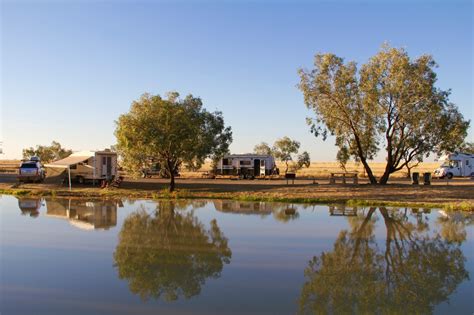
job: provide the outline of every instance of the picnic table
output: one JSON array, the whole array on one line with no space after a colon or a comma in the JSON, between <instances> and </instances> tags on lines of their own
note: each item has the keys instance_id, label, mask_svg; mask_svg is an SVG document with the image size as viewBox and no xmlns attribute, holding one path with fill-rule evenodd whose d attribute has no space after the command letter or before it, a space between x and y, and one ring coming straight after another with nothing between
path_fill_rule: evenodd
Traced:
<instances>
[{"instance_id":1,"label":"picnic table","mask_svg":"<svg viewBox=\"0 0 474 315\"><path fill-rule=\"evenodd\" d=\"M329 179L329 183L332 184L336 184L337 179L338 180L342 180L342 184L346 184L348 179L353 181L353 184L358 184L358 173L354 172L332 172Z\"/></svg>"}]
</instances>

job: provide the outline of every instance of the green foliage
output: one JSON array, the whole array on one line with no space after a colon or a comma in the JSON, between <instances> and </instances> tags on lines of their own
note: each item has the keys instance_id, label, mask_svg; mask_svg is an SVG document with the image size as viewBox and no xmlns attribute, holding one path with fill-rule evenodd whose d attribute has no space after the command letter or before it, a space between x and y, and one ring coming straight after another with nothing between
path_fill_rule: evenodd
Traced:
<instances>
[{"instance_id":1,"label":"green foliage","mask_svg":"<svg viewBox=\"0 0 474 315\"><path fill-rule=\"evenodd\" d=\"M226 152L232 139L231 127L225 127L222 113L218 112L210 113L204 109L201 99L189 95L181 100L177 92L168 93L168 99L164 99L157 95L144 94L140 99L132 103L129 113L121 115L116 123L117 148L123 159L123 166L133 174L138 175L143 167L151 159L163 166L170 178L170 191L174 191L174 177L179 168L183 163L192 168L199 168L207 157L220 156Z\"/></svg>"},{"instance_id":2,"label":"green foliage","mask_svg":"<svg viewBox=\"0 0 474 315\"><path fill-rule=\"evenodd\" d=\"M43 163L47 163L61 159L62 159L72 154L72 150L63 148L59 142L53 141L50 146L36 145L36 149L32 147L24 149L22 153L24 159L28 159L33 156L38 156Z\"/></svg>"},{"instance_id":3,"label":"green foliage","mask_svg":"<svg viewBox=\"0 0 474 315\"><path fill-rule=\"evenodd\" d=\"M474 142L464 142L460 147L458 151L464 153L470 154L474 154Z\"/></svg>"},{"instance_id":4,"label":"green foliage","mask_svg":"<svg viewBox=\"0 0 474 315\"><path fill-rule=\"evenodd\" d=\"M256 154L265 155L272 155L272 150L270 146L266 142L262 142L259 144L255 145L254 149L254 153Z\"/></svg>"},{"instance_id":5,"label":"green foliage","mask_svg":"<svg viewBox=\"0 0 474 315\"><path fill-rule=\"evenodd\" d=\"M337 153L336 158L339 163L341 169L346 170L346 165L350 158L350 153L348 148L344 146L340 147Z\"/></svg>"},{"instance_id":6,"label":"green foliage","mask_svg":"<svg viewBox=\"0 0 474 315\"><path fill-rule=\"evenodd\" d=\"M175 208L183 208L187 206L187 201L160 201L155 214L148 214L144 209L140 209L127 217L119 234L119 241L114 254L114 261L120 278L128 281L130 291L144 299L163 297L167 301L177 300L180 296L188 299L199 294L207 278L219 278L224 265L230 263L232 253L228 245L228 241L219 228L215 219L210 222L209 230L194 216L192 212L182 213L176 212Z\"/></svg>"},{"instance_id":7,"label":"green foliage","mask_svg":"<svg viewBox=\"0 0 474 315\"><path fill-rule=\"evenodd\" d=\"M300 300L300 313L331 314L427 314L433 312L433 307L446 300L461 282L468 278L468 273L464 266L465 258L459 244L442 238L439 234L430 235L427 226L421 217L417 218L416 223L409 222L402 211L379 208L386 230L385 249L381 248L375 237L375 226L377 219L373 217L377 208L372 208L364 215L349 219L351 230L341 231L332 251L324 252L311 260L305 272L306 282L303 287Z\"/></svg>"},{"instance_id":8,"label":"green foliage","mask_svg":"<svg viewBox=\"0 0 474 315\"><path fill-rule=\"evenodd\" d=\"M410 58L405 50L394 48L384 45L381 51L358 69L354 61L345 63L343 59L332 54L319 54L315 56L314 70L299 70L300 80L299 88L303 91L306 106L314 111L315 117L307 120L313 133L326 139L329 133L336 137L336 144L340 150L339 157L342 162L347 158L347 154L363 164L371 183L378 183L368 163L381 148L385 149L387 162L385 171L379 182L385 185L390 175L414 161L422 161L424 157L433 152L438 153L455 149L466 138L469 121L465 121L455 105L449 102L449 91L444 91L435 87L436 80L435 63L431 56L424 55L414 60Z\"/></svg>"},{"instance_id":9,"label":"green foliage","mask_svg":"<svg viewBox=\"0 0 474 315\"><path fill-rule=\"evenodd\" d=\"M303 168L304 167L309 168L311 163L309 153L306 151L305 151L298 155L297 159L296 168L299 169Z\"/></svg>"}]
</instances>

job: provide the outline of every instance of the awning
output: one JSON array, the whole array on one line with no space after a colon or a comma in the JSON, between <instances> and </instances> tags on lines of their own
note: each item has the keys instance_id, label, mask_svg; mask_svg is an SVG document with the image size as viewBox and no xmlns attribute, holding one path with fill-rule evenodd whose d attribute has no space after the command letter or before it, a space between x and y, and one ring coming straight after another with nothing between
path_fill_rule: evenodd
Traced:
<instances>
[{"instance_id":1,"label":"awning","mask_svg":"<svg viewBox=\"0 0 474 315\"><path fill-rule=\"evenodd\" d=\"M43 165L46 167L59 168L67 168L72 165L79 164L77 163L83 162L89 159L92 156L69 156L69 157L47 164Z\"/></svg>"}]
</instances>

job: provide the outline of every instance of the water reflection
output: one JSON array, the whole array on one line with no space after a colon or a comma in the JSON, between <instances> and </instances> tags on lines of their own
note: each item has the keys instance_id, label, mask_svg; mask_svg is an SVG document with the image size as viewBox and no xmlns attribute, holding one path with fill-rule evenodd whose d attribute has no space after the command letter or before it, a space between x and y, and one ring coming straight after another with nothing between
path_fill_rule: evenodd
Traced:
<instances>
[{"instance_id":1,"label":"water reflection","mask_svg":"<svg viewBox=\"0 0 474 315\"><path fill-rule=\"evenodd\" d=\"M38 198L24 197L26 198L18 198L18 205L21 211L22 216L23 215L28 215L31 217L35 217L35 218L39 216L39 210L41 207L41 200L42 199Z\"/></svg>"},{"instance_id":2,"label":"water reflection","mask_svg":"<svg viewBox=\"0 0 474 315\"><path fill-rule=\"evenodd\" d=\"M266 202L234 201L236 200L214 200L213 203L216 210L222 212L243 214L254 215L258 215L264 217L271 215L277 220L285 223L295 219L299 218L298 207L293 204L282 203Z\"/></svg>"},{"instance_id":3,"label":"water reflection","mask_svg":"<svg viewBox=\"0 0 474 315\"><path fill-rule=\"evenodd\" d=\"M332 250L313 257L305 271L306 280L302 289L299 306L300 313L327 313L344 314L349 313L412 314L431 313L436 305L447 300L449 295L454 292L459 284L469 277L464 265L466 260L460 248L462 237L453 242L451 237L437 233L431 234L422 214L414 213L415 220L409 220L410 213L406 210L369 208L371 209L357 211L357 216L348 217L350 228L340 232ZM385 241L382 247L375 240L376 220L383 220L385 232Z\"/></svg>"},{"instance_id":4,"label":"water reflection","mask_svg":"<svg viewBox=\"0 0 474 315\"><path fill-rule=\"evenodd\" d=\"M441 236L447 240L451 242L455 242L460 244L466 240L467 233L466 232L466 226L473 225L474 223L474 213L466 212L451 212L439 211L440 216L437 219L437 223L441 228Z\"/></svg>"},{"instance_id":5,"label":"water reflection","mask_svg":"<svg viewBox=\"0 0 474 315\"><path fill-rule=\"evenodd\" d=\"M87 201L83 199L46 199L46 216L67 219L71 225L83 230L106 229L116 226L117 222L117 202L109 200L91 201Z\"/></svg>"},{"instance_id":6,"label":"water reflection","mask_svg":"<svg viewBox=\"0 0 474 315\"><path fill-rule=\"evenodd\" d=\"M199 294L203 286L208 278L219 278L224 265L230 263L232 253L228 245L228 241L218 226L214 218L210 223L210 227L206 228L191 211L187 212L178 211L189 205L184 201L161 201L152 215L148 213L141 207L126 218L119 234L119 241L114 254L114 261L120 278L128 281L130 291L138 295L145 300L151 298L157 299L161 297L167 301L177 300L180 296L187 299Z\"/></svg>"}]
</instances>

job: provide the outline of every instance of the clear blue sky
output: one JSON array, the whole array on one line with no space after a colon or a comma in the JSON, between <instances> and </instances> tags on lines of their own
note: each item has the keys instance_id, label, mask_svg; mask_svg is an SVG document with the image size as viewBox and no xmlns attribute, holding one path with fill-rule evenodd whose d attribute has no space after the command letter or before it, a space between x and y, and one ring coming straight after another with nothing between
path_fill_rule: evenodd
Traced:
<instances>
[{"instance_id":1,"label":"clear blue sky","mask_svg":"<svg viewBox=\"0 0 474 315\"><path fill-rule=\"evenodd\" d=\"M311 66L316 52L332 52L344 58L362 63L378 51L384 40L397 47L404 46L413 57L426 53L432 54L438 63L438 86L444 89L452 88L451 100L457 104L466 118L473 120L473 1L366 1L362 2L236 1L2 1L1 5L1 128L0 141L4 142L4 154L0 158L20 158L22 148L58 141L65 146L74 150L99 149L115 144L114 122L120 114L128 111L131 102L145 92L162 95L171 90L201 97L207 109L222 111L227 124L232 126L234 139L231 149L234 153L248 152L260 141L271 143L277 138L287 135L302 142L302 149L309 151L313 160L334 160L336 152L333 139L324 142L310 134L304 118L311 114L305 107L301 93L296 87L298 81L297 68ZM471 126L470 140L474 134Z\"/></svg>"}]
</instances>

